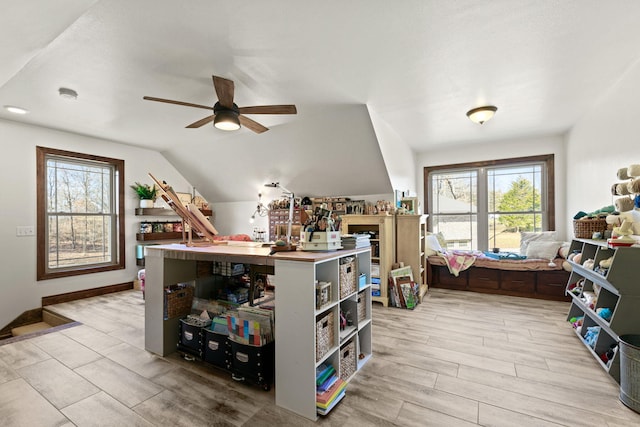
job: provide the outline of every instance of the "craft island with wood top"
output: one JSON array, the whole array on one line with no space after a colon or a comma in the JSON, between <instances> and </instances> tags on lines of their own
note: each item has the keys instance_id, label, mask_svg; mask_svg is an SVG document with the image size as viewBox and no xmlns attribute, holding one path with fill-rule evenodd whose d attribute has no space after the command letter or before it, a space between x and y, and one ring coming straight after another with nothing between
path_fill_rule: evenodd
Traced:
<instances>
[{"instance_id":1,"label":"craft island with wood top","mask_svg":"<svg viewBox=\"0 0 640 427\"><path fill-rule=\"evenodd\" d=\"M348 381L372 356L371 331L371 248L322 252L289 251L271 253L270 247L252 247L229 245L218 245L203 247L189 247L183 244L153 245L145 248L146 272L145 297L145 349L162 357L177 350L179 319L164 319L164 288L177 283L195 280L197 273L197 262L202 261L219 261L273 267L275 286L275 404L312 420L317 420L316 395L316 369L322 365L332 365L343 380ZM316 286L317 282L331 282L328 301L318 308L316 302ZM351 321L346 326L340 321L342 313L351 313ZM344 277L348 277L352 287L343 287Z\"/></svg>"}]
</instances>

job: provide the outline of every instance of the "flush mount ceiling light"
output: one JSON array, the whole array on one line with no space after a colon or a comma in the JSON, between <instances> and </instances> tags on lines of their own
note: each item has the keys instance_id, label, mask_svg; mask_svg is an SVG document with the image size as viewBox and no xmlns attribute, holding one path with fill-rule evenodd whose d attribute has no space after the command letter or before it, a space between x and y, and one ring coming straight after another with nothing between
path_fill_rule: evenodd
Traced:
<instances>
[{"instance_id":1,"label":"flush mount ceiling light","mask_svg":"<svg viewBox=\"0 0 640 427\"><path fill-rule=\"evenodd\" d=\"M216 128L227 131L234 131L240 129L239 114L232 110L226 109L222 109L215 112L214 125Z\"/></svg>"},{"instance_id":2,"label":"flush mount ceiling light","mask_svg":"<svg viewBox=\"0 0 640 427\"><path fill-rule=\"evenodd\" d=\"M493 106L482 106L469 110L466 114L469 119L475 123L482 124L492 118L497 110L497 107Z\"/></svg>"},{"instance_id":3,"label":"flush mount ceiling light","mask_svg":"<svg viewBox=\"0 0 640 427\"><path fill-rule=\"evenodd\" d=\"M5 105L4 108L8 111L12 113L17 114L23 115L28 113L29 111L20 107L9 105Z\"/></svg>"},{"instance_id":4,"label":"flush mount ceiling light","mask_svg":"<svg viewBox=\"0 0 640 427\"><path fill-rule=\"evenodd\" d=\"M78 94L75 90L68 88L62 87L60 88L59 89L59 95L65 99L76 100L78 96Z\"/></svg>"}]
</instances>

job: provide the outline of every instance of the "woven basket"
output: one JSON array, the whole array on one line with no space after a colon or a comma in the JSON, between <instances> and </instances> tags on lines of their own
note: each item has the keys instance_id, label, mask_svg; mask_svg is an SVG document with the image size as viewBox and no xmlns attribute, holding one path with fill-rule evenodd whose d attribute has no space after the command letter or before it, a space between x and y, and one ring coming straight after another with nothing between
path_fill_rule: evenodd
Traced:
<instances>
[{"instance_id":1,"label":"woven basket","mask_svg":"<svg viewBox=\"0 0 640 427\"><path fill-rule=\"evenodd\" d=\"M171 287L164 289L164 320L168 319L185 316L191 313L191 309L194 295L194 288L190 286L187 286L183 288L177 288L171 289Z\"/></svg>"},{"instance_id":2,"label":"woven basket","mask_svg":"<svg viewBox=\"0 0 640 427\"><path fill-rule=\"evenodd\" d=\"M355 272L356 268L355 259L351 257L347 257L340 261L345 263L339 265L339 279L340 299L344 298L355 292L357 288L356 281L356 276Z\"/></svg>"},{"instance_id":3,"label":"woven basket","mask_svg":"<svg viewBox=\"0 0 640 427\"><path fill-rule=\"evenodd\" d=\"M319 318L316 323L316 361L321 360L329 351L334 345L334 315L333 311L329 311L325 316Z\"/></svg>"},{"instance_id":4,"label":"woven basket","mask_svg":"<svg viewBox=\"0 0 640 427\"><path fill-rule=\"evenodd\" d=\"M596 232L604 233L607 228L607 224L605 219L595 218L588 219L581 219L573 221L574 230L574 234L576 238L584 238L588 239L592 238L593 234Z\"/></svg>"},{"instance_id":5,"label":"woven basket","mask_svg":"<svg viewBox=\"0 0 640 427\"><path fill-rule=\"evenodd\" d=\"M355 373L357 365L356 350L355 345L353 340L347 344L340 349L340 378L345 381L348 381L351 376Z\"/></svg>"},{"instance_id":6,"label":"woven basket","mask_svg":"<svg viewBox=\"0 0 640 427\"><path fill-rule=\"evenodd\" d=\"M362 322L366 319L367 315L366 310L366 297L365 292L359 292L357 298L357 316L358 322Z\"/></svg>"}]
</instances>

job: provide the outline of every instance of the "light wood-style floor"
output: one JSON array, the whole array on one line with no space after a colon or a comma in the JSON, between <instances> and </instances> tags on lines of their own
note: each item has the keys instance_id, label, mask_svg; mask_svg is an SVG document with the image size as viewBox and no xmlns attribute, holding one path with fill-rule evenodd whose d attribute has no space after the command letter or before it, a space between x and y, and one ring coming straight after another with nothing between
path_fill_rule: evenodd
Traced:
<instances>
[{"instance_id":1,"label":"light wood-style floor","mask_svg":"<svg viewBox=\"0 0 640 427\"><path fill-rule=\"evenodd\" d=\"M81 426L102 425L125 426L304 426L316 424L330 426L580 426L639 426L640 415L625 407L618 399L619 386L602 370L565 322L567 303L431 289L424 304L412 311L373 306L374 357L347 387L347 396L328 416L313 423L274 405L274 390L266 393L257 387L233 381L228 373L179 358L177 354L162 359L144 351L144 302L139 292L129 291L52 306L55 311L84 324L61 331L0 346L0 426Z\"/></svg>"}]
</instances>

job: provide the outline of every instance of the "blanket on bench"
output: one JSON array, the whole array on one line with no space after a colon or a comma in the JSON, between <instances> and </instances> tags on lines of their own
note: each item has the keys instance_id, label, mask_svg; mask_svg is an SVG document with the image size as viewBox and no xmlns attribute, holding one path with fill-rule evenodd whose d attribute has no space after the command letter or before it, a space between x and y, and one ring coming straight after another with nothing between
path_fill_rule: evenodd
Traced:
<instances>
[{"instance_id":1,"label":"blanket on bench","mask_svg":"<svg viewBox=\"0 0 640 427\"><path fill-rule=\"evenodd\" d=\"M431 265L447 266L452 274L457 277L459 273L473 266L494 269L517 271L547 271L562 270L565 259L560 257L555 258L552 262L545 259L524 259L520 260L506 259L496 259L488 257L481 252L471 251L450 251L445 253L429 256L428 260Z\"/></svg>"}]
</instances>

